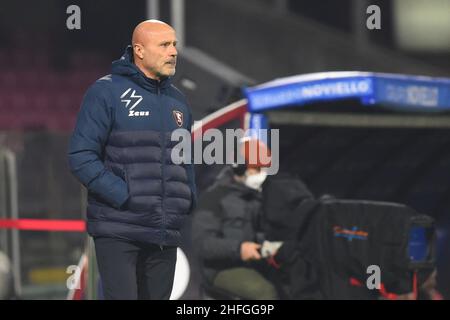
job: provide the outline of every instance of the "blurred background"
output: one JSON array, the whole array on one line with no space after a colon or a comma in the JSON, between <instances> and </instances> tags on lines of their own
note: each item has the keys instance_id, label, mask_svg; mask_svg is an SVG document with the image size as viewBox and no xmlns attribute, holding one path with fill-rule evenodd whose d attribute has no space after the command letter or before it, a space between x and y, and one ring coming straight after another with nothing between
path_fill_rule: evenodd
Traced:
<instances>
[{"instance_id":1,"label":"blurred background","mask_svg":"<svg viewBox=\"0 0 450 320\"><path fill-rule=\"evenodd\" d=\"M323 71L371 71L442 77L450 77L450 0L201 0L67 1L63 0L23 1L1 1L0 8L0 219L19 217L23 219L83 219L85 211L85 191L69 172L66 159L67 144L84 92L97 79L109 73L111 61L119 58L130 41L132 31L138 22L150 18L159 18L175 27L180 41L179 58L175 83L187 96L193 109L194 119L198 120L243 97L240 89L282 77ZM67 266L77 265L86 245L86 234L77 232L18 231L0 228L0 249L9 257L15 278L14 284L18 299L64 299L67 294ZM412 154L421 154L434 165L441 165L440 179L450 178L450 158L443 155L432 160L437 151L425 148L431 144L443 151L448 149L450 138L448 131L430 135L415 147L410 144ZM450 189L430 179L440 200L426 199L420 210L435 217L441 226L449 226ZM366 27L367 7L374 4L381 8L381 29L370 30ZM81 11L81 29L69 30L65 24L71 14L65 12L70 5L78 5ZM406 194L399 193L397 198L388 193L372 191L373 200L407 201ZM195 274L191 274L190 284L183 297L198 299ZM326 192L319 187L327 184L323 177L311 175L308 181L316 192ZM450 297L448 270L439 281L444 297ZM440 261L440 266L448 266L448 245ZM390 146L394 149L406 140L397 136ZM199 179L199 190L203 190L210 181ZM401 182L407 185L415 174L414 170ZM342 140L357 142L358 136L352 135ZM448 239L446 229L442 227L441 239ZM356 196L349 192L338 196Z\"/></svg>"}]
</instances>

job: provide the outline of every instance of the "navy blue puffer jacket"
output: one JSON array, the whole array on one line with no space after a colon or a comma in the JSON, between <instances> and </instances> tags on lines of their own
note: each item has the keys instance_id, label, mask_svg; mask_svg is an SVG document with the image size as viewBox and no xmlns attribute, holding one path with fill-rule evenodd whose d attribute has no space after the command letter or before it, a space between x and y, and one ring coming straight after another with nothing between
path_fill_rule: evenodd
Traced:
<instances>
[{"instance_id":1,"label":"navy blue puffer jacket","mask_svg":"<svg viewBox=\"0 0 450 320\"><path fill-rule=\"evenodd\" d=\"M99 79L88 89L79 112L75 129L70 141L68 153L70 170L88 190L87 226L89 235L112 237L161 245L180 245L180 230L187 216L195 206L196 193L193 164L175 165L171 159L172 148L179 142L170 140L172 131L179 128L191 130L192 120L191 112L184 96L172 85L169 78L159 81L147 78L132 62L132 50L129 46L121 60L113 61L112 74Z\"/></svg>"}]
</instances>

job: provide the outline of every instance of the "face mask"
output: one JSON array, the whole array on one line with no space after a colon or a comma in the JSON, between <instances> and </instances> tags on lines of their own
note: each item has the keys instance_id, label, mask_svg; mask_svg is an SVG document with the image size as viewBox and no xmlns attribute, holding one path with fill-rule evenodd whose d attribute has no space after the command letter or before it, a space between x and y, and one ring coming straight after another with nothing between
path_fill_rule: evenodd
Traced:
<instances>
[{"instance_id":1,"label":"face mask","mask_svg":"<svg viewBox=\"0 0 450 320\"><path fill-rule=\"evenodd\" d=\"M267 173L264 171L262 171L256 174L246 176L245 183L246 186L252 189L259 190L260 190L262 184L265 180L267 176Z\"/></svg>"}]
</instances>

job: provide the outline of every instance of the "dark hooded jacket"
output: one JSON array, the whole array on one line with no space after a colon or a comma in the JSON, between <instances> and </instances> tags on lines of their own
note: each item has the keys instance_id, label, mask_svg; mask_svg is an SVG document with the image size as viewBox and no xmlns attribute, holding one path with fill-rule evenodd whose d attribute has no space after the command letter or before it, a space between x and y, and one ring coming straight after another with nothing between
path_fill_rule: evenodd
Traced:
<instances>
[{"instance_id":1,"label":"dark hooded jacket","mask_svg":"<svg viewBox=\"0 0 450 320\"><path fill-rule=\"evenodd\" d=\"M159 81L148 78L136 67L132 60L132 48L128 47L124 55L112 64L112 73L96 81L88 90L84 97L73 134L71 138L68 153L69 165L72 172L88 190L87 227L90 236L112 237L161 245L180 245L180 230L187 216L195 206L196 192L193 165L188 163L177 164L172 161L171 151L180 141L172 141L171 136L174 129L185 128L190 142L190 133L192 122L190 109L183 94L171 84L170 77Z\"/></svg>"}]
</instances>

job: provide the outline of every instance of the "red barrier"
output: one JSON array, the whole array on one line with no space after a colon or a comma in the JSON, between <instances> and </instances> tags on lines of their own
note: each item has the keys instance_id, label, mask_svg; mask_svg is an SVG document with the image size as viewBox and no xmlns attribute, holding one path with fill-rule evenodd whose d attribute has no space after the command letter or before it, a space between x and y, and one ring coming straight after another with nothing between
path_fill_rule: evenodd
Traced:
<instances>
[{"instance_id":1,"label":"red barrier","mask_svg":"<svg viewBox=\"0 0 450 320\"><path fill-rule=\"evenodd\" d=\"M51 220L29 219L0 219L0 229L14 229L23 230L46 231L54 231L77 232L86 232L86 225L84 220Z\"/></svg>"}]
</instances>

